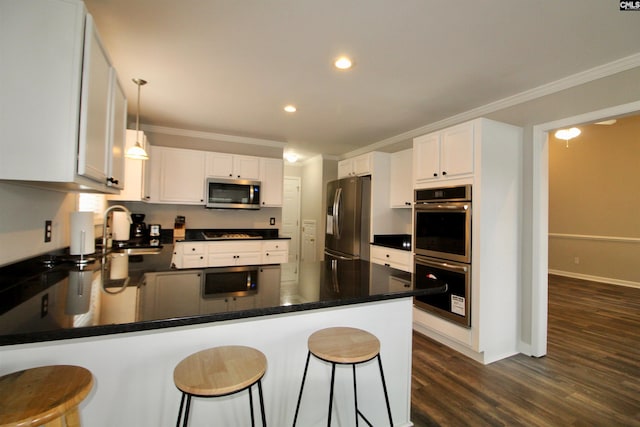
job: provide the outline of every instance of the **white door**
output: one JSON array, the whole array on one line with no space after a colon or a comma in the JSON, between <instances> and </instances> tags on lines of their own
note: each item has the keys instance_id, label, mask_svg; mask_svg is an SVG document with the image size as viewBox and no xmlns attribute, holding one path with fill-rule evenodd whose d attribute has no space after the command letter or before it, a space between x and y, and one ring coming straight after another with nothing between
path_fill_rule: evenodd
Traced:
<instances>
[{"instance_id":1,"label":"white door","mask_svg":"<svg viewBox=\"0 0 640 427\"><path fill-rule=\"evenodd\" d=\"M317 247L316 243L317 239L317 229L315 220L303 220L303 233L302 256L302 261L313 262L317 260Z\"/></svg>"},{"instance_id":2,"label":"white door","mask_svg":"<svg viewBox=\"0 0 640 427\"><path fill-rule=\"evenodd\" d=\"M282 224L281 235L285 237L290 237L291 241L289 247L289 262L295 262L299 260L300 242L300 197L301 179L298 177L286 176L284 179L283 204L282 211Z\"/></svg>"}]
</instances>

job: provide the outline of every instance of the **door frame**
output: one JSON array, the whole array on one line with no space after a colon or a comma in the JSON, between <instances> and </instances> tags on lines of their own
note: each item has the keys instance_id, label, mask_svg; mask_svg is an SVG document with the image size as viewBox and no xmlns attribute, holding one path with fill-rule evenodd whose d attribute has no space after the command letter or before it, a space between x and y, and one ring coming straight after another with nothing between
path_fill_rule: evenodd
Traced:
<instances>
[{"instance_id":1,"label":"door frame","mask_svg":"<svg viewBox=\"0 0 640 427\"><path fill-rule=\"evenodd\" d=\"M531 355L537 357L544 356L547 352L548 294L548 223L549 173L548 132L556 129L613 118L640 111L640 101L637 101L540 124L533 125L532 148L533 146L532 173L532 236L530 256L531 274Z\"/></svg>"}]
</instances>

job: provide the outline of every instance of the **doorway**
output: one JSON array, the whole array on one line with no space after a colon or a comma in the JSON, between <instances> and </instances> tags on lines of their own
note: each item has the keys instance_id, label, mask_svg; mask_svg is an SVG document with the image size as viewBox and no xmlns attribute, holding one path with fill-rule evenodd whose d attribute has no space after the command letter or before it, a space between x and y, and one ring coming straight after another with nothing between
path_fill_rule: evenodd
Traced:
<instances>
[{"instance_id":1,"label":"doorway","mask_svg":"<svg viewBox=\"0 0 640 427\"><path fill-rule=\"evenodd\" d=\"M548 280L548 219L549 211L548 207L549 191L549 132L555 129L604 120L640 111L640 101L579 115L533 126L532 163L531 232L531 246L529 251L531 270L531 342L530 355L537 357L544 356L547 352Z\"/></svg>"}]
</instances>

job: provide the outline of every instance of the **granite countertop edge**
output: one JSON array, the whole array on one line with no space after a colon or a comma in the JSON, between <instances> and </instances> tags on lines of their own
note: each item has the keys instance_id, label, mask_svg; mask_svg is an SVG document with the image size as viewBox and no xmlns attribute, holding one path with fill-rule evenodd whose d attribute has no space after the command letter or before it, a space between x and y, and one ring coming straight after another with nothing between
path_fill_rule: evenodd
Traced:
<instances>
[{"instance_id":1,"label":"granite countertop edge","mask_svg":"<svg viewBox=\"0 0 640 427\"><path fill-rule=\"evenodd\" d=\"M0 346L4 346L39 343L71 339L93 337L154 330L219 322L290 313L345 306L418 296L426 294L427 290L413 290L345 299L326 301L304 303L286 306L279 306L221 313L190 316L168 319L163 319L119 324L92 326L59 330L6 335L0 336Z\"/></svg>"}]
</instances>

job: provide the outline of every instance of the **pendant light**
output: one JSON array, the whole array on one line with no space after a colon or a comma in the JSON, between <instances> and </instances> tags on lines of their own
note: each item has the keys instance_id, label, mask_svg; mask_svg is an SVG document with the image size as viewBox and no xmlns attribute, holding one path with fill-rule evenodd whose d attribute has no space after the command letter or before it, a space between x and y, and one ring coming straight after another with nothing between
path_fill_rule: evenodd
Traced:
<instances>
[{"instance_id":1,"label":"pendant light","mask_svg":"<svg viewBox=\"0 0 640 427\"><path fill-rule=\"evenodd\" d=\"M139 126L140 112L140 88L148 82L138 78L134 78L133 81L138 87L137 111L136 124L136 140L135 145L127 150L125 157L133 159L142 160L146 160L149 158L141 143L139 138L140 132Z\"/></svg>"}]
</instances>

